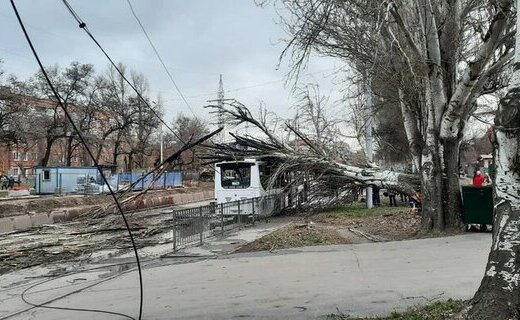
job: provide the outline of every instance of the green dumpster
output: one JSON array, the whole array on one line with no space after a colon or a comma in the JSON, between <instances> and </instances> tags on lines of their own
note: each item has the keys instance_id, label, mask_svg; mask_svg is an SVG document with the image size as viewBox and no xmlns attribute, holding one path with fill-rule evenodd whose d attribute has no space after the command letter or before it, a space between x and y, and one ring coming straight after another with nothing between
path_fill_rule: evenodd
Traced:
<instances>
[{"instance_id":1,"label":"green dumpster","mask_svg":"<svg viewBox=\"0 0 520 320\"><path fill-rule=\"evenodd\" d=\"M494 208L493 201L492 186L484 186L480 187L468 186L462 186L463 210L463 219L465 224L477 224L484 225L486 224L493 225L493 214Z\"/></svg>"}]
</instances>

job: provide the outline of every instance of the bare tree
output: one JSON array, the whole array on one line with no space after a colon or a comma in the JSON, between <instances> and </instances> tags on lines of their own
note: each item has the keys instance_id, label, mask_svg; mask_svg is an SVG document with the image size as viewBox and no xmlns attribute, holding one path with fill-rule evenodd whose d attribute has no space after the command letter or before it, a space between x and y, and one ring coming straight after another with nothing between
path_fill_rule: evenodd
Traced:
<instances>
[{"instance_id":1,"label":"bare tree","mask_svg":"<svg viewBox=\"0 0 520 320\"><path fill-rule=\"evenodd\" d=\"M297 96L296 115L294 125L296 130L303 132L317 147L323 148L322 152L327 154L333 158L339 157L343 153L344 144L340 142L341 134L338 125L342 120L331 117L328 113L328 109L329 103L328 98L321 94L318 86L313 83L297 89Z\"/></svg>"},{"instance_id":2,"label":"bare tree","mask_svg":"<svg viewBox=\"0 0 520 320\"><path fill-rule=\"evenodd\" d=\"M53 106L44 103L47 110L40 113L41 118L40 127L45 138L45 149L39 164L45 166L49 161L51 156L51 152L56 142L60 140L64 143L65 159L65 164L69 165L75 148L78 146L77 138L73 132L71 125L65 117L63 112L59 107L55 97L48 87L47 82L39 71L33 78L29 80L33 89L32 96L56 102ZM81 110L90 90L95 71L92 65L73 62L64 70L57 66L51 67L47 70L52 82L56 84L56 88L66 109L76 118L82 113Z\"/></svg>"},{"instance_id":3,"label":"bare tree","mask_svg":"<svg viewBox=\"0 0 520 320\"><path fill-rule=\"evenodd\" d=\"M98 107L103 112L98 119L97 132L95 144L96 146L96 160L99 161L103 155L111 154L110 162L117 165L119 155L123 154L122 150L123 146L124 136L137 121L137 116L138 110L130 106L130 99L132 96L132 91L123 78L113 67L109 67L104 74L99 77L101 84L101 89L98 95L97 101ZM127 74L126 67L120 63L118 67L124 75Z\"/></svg>"},{"instance_id":4,"label":"bare tree","mask_svg":"<svg viewBox=\"0 0 520 320\"><path fill-rule=\"evenodd\" d=\"M159 121L155 114L160 115L162 112L160 104L153 104L147 93L148 89L148 84L145 78L141 74L132 73L132 84L140 94L130 98L130 107L136 111L136 119L135 124L129 127L130 130L125 133L125 140L128 170L130 171L134 168L144 169L152 166L152 163L148 163L147 159L152 156L153 149L151 146L152 140L158 140L159 130Z\"/></svg>"},{"instance_id":5,"label":"bare tree","mask_svg":"<svg viewBox=\"0 0 520 320\"><path fill-rule=\"evenodd\" d=\"M425 229L459 228L462 223L459 184L457 176L459 147L466 121L474 110L477 100L482 94L491 92L499 87L498 75L511 60L514 29L513 22L514 14L511 1L433 1L429 0L411 1L405 0L385 1L279 0L288 15L280 18L289 35L288 45L281 56L289 58L293 68L292 76L297 76L312 52L338 58L350 64L360 75L362 79L370 79L371 88L375 95L399 104L412 158L422 172L422 188L424 196L423 225ZM399 93L392 98L385 95L390 91ZM443 184L443 176L448 180Z\"/></svg>"},{"instance_id":6,"label":"bare tree","mask_svg":"<svg viewBox=\"0 0 520 320\"><path fill-rule=\"evenodd\" d=\"M146 168L150 166L146 161L152 154L151 142L158 136L159 121L156 116L150 109L151 106L158 115L162 112L160 103L153 104L148 95L149 86L146 79L141 75L134 72L128 72L126 67L120 63L117 67L125 77L129 79L141 96L137 95L133 89L116 69L111 66L99 79L101 89L97 95L97 101L98 107L101 111L97 121L96 132L96 156L98 160L104 155L111 154L110 163L115 164L121 163L120 156L124 155L125 169L130 171L135 168Z\"/></svg>"},{"instance_id":7,"label":"bare tree","mask_svg":"<svg viewBox=\"0 0 520 320\"><path fill-rule=\"evenodd\" d=\"M202 119L187 116L182 113L178 113L172 122L171 127L174 132L166 132L164 136L165 146L165 152L171 153L180 148L185 144L191 141L195 141L208 134L209 130L207 125ZM172 164L180 169L185 168L198 171L203 164L204 161L200 159L200 156L205 155L207 149L200 146L196 146L181 154L179 158L174 162Z\"/></svg>"}]
</instances>

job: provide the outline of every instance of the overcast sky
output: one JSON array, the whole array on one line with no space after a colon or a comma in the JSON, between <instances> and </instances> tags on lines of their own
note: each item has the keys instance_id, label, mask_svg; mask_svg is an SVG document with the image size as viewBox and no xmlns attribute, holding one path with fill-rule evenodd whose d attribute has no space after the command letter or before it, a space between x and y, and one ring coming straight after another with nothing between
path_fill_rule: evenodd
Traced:
<instances>
[{"instance_id":1,"label":"overcast sky","mask_svg":"<svg viewBox=\"0 0 520 320\"><path fill-rule=\"evenodd\" d=\"M278 14L272 6L264 8L256 7L253 0L147 0L132 0L133 6L177 83L197 116L212 121L202 107L208 99L215 99L218 85L219 74L223 74L226 98L235 98L256 110L261 101L272 111L283 117L290 117L293 111L290 107L294 101L288 88L283 87L288 65L285 61L277 71L278 58L284 46L280 40L286 37L281 27L277 24ZM148 79L153 93L161 95L165 104L166 120L170 121L177 112L191 113L176 92L132 15L126 0L94 1L70 0L70 3L87 24L90 30L114 59L145 75ZM92 42L77 25L60 0L16 0L17 6L36 47L46 65L58 64L65 67L72 61L94 64L98 72L106 69L108 62ZM3 70L23 78L31 75L36 71L37 66L15 18L9 1L1 1L0 7L0 58L4 61ZM339 97L333 85L334 79L330 74L342 64L327 58L313 58L301 82L318 82L323 93ZM345 109L337 105L334 110Z\"/></svg>"}]
</instances>

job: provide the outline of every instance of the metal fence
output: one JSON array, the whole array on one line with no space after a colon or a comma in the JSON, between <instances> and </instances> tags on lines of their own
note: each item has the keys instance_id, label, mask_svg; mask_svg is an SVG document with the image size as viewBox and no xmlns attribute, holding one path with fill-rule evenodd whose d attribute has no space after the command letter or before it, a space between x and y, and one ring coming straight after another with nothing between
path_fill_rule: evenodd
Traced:
<instances>
[{"instance_id":1,"label":"metal fence","mask_svg":"<svg viewBox=\"0 0 520 320\"><path fill-rule=\"evenodd\" d=\"M81 168L71 167L64 167L62 168L54 167L42 170L48 172L36 173L33 177L33 184L36 194L66 194L70 193L83 194L97 194L108 193L109 189L100 176L96 168L90 168L82 173ZM163 189L182 186L182 172L178 171L166 172L158 176L157 174L146 175L143 173L126 173L112 174L105 172L106 177L110 185L113 190L126 190L131 187L132 190L155 189Z\"/></svg>"},{"instance_id":2,"label":"metal fence","mask_svg":"<svg viewBox=\"0 0 520 320\"><path fill-rule=\"evenodd\" d=\"M178 171L174 171L170 172L166 172L159 176L155 173L147 175L146 177L144 173L122 173L118 174L118 187L132 186L132 190L140 190L149 188L156 189L164 189L170 187L182 186L182 182L183 178L182 172Z\"/></svg>"},{"instance_id":3,"label":"metal fence","mask_svg":"<svg viewBox=\"0 0 520 320\"><path fill-rule=\"evenodd\" d=\"M196 244L202 245L205 239L216 236L222 236L227 231L238 229L239 230L246 226L254 225L256 221L266 218L281 211L283 209L287 207L287 198L285 194L273 195L218 204L213 203L209 205L182 209L173 209L173 218L172 239L174 252L189 245Z\"/></svg>"}]
</instances>

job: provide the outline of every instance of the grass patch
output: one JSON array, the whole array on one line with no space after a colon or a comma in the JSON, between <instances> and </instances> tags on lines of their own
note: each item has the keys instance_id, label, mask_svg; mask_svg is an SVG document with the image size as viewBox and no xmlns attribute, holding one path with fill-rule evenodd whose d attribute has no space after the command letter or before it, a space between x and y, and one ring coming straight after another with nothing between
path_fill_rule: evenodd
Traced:
<instances>
[{"instance_id":1,"label":"grass patch","mask_svg":"<svg viewBox=\"0 0 520 320\"><path fill-rule=\"evenodd\" d=\"M353 318L349 316L333 314L328 315L323 319L332 320L443 320L452 319L454 315L462 311L467 306L467 302L462 300L455 300L449 299L445 301L438 301L425 306L415 307L401 313L399 312L392 312L388 317L366 318Z\"/></svg>"},{"instance_id":2,"label":"grass patch","mask_svg":"<svg viewBox=\"0 0 520 320\"><path fill-rule=\"evenodd\" d=\"M240 252L261 251L308 246L339 244L345 243L344 239L338 235L336 231L332 230L320 230L312 228L310 229L305 226L300 225L290 224L244 246L237 251Z\"/></svg>"},{"instance_id":3,"label":"grass patch","mask_svg":"<svg viewBox=\"0 0 520 320\"><path fill-rule=\"evenodd\" d=\"M371 209L366 208L364 204L360 203L355 203L355 204L328 209L317 213L312 216L313 220L318 222L335 223L340 223L344 220L349 221L353 218L363 218L378 217L390 215L403 214L408 213L410 210L408 206L389 207L385 206L375 207Z\"/></svg>"}]
</instances>

